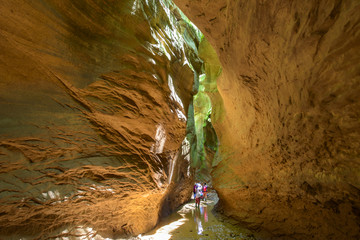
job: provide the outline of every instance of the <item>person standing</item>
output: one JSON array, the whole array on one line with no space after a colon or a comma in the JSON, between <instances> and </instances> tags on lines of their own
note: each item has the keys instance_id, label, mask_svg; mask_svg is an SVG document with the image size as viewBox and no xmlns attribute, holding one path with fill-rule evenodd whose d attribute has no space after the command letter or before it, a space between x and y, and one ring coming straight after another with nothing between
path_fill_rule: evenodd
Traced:
<instances>
[{"instance_id":1,"label":"person standing","mask_svg":"<svg viewBox=\"0 0 360 240\"><path fill-rule=\"evenodd\" d=\"M196 193L197 187L197 183L195 183L193 188L194 198L195 200L196 198Z\"/></svg>"},{"instance_id":2,"label":"person standing","mask_svg":"<svg viewBox=\"0 0 360 240\"><path fill-rule=\"evenodd\" d=\"M204 183L203 190L204 197L204 201L206 201L207 195L207 185L208 184Z\"/></svg>"},{"instance_id":3,"label":"person standing","mask_svg":"<svg viewBox=\"0 0 360 240\"><path fill-rule=\"evenodd\" d=\"M200 201L202 194L202 187L200 183L197 184L196 194L195 203L195 207L200 207Z\"/></svg>"}]
</instances>

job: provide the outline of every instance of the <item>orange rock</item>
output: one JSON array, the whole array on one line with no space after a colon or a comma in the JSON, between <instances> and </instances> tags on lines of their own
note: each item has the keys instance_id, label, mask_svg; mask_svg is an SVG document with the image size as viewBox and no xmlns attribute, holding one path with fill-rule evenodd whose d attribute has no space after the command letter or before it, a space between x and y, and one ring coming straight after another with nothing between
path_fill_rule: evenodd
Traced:
<instances>
[{"instance_id":1,"label":"orange rock","mask_svg":"<svg viewBox=\"0 0 360 240\"><path fill-rule=\"evenodd\" d=\"M360 181L359 177L360 149L359 121L360 105L359 62L360 44L358 23L360 18L359 3L355 1L211 1L174 0L180 9L196 24L217 52L223 70L218 82L218 89L223 101L225 115L221 121L212 121L220 141L220 155L223 159L212 172L214 184L226 214L239 220L252 229L268 231L276 239L281 236L299 239L359 239ZM305 181L311 188L303 188Z\"/></svg>"}]
</instances>

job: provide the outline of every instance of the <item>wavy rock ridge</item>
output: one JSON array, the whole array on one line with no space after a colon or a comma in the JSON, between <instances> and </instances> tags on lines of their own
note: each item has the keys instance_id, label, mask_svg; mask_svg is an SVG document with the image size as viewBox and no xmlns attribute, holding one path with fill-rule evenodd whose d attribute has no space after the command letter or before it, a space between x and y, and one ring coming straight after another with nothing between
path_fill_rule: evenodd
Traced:
<instances>
[{"instance_id":1,"label":"wavy rock ridge","mask_svg":"<svg viewBox=\"0 0 360 240\"><path fill-rule=\"evenodd\" d=\"M212 122L219 138L221 160L212 172L214 186L218 192L224 213L237 219L250 228L256 230L262 229L269 233L268 238L325 239L359 239L360 207L359 151L360 141L359 126L360 106L359 96L360 88L360 28L360 6L358 1L281 1L206 1L174 0L184 13L196 24L215 49L223 69L222 74L218 80L218 90L223 102L219 105L219 99L213 102L215 113L223 116Z\"/></svg>"},{"instance_id":2,"label":"wavy rock ridge","mask_svg":"<svg viewBox=\"0 0 360 240\"><path fill-rule=\"evenodd\" d=\"M166 213L188 199L191 189L192 172L189 168L189 143L185 140L187 111L196 85L197 75L202 63L196 56L198 40L196 31L182 19L180 14L172 4L166 1L152 2L148 4L143 1L50 1L5 1L0 10L0 53L0 162L1 166L0 179L0 235L9 238L26 237L43 239L52 237L89 236L117 237L126 234L138 234L149 230L155 226L161 213Z\"/></svg>"}]
</instances>

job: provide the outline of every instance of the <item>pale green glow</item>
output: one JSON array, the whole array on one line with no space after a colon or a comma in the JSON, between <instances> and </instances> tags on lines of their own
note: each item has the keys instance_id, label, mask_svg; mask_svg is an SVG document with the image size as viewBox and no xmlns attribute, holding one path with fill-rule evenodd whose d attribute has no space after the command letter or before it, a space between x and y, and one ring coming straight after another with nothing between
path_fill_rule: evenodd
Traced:
<instances>
[{"instance_id":1,"label":"pale green glow","mask_svg":"<svg viewBox=\"0 0 360 240\"><path fill-rule=\"evenodd\" d=\"M190 47L197 54L197 47L192 39L186 42L186 37L182 31L180 25L178 21L172 13L173 9L179 12L185 22L190 25L194 32L199 42L203 36L196 26L192 24L178 8L171 1L165 0L161 0L158 2L166 13L158 19L156 18L161 16L157 16L157 5L148 1L143 2L138 0L135 0L132 9L132 14L135 14L140 8L143 9L146 7L152 7L154 15L148 16L146 15L146 11L142 11L149 23L152 27L151 34L156 43L149 43L145 47L155 55L155 53L159 54L159 55L163 54L170 60L176 58L180 58L172 51L175 50L182 53L183 64L186 65L187 64L193 71L194 69L190 62L185 53L185 46ZM165 21L164 28L159 28L156 23L161 24L162 21ZM162 19L165 17L166 19Z\"/></svg>"}]
</instances>

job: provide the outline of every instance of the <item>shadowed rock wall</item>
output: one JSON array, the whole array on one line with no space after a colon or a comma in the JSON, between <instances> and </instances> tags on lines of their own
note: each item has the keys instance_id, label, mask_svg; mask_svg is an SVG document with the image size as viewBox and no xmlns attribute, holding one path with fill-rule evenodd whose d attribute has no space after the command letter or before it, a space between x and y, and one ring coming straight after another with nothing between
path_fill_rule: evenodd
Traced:
<instances>
[{"instance_id":1,"label":"shadowed rock wall","mask_svg":"<svg viewBox=\"0 0 360 240\"><path fill-rule=\"evenodd\" d=\"M165 1L154 1L147 4L143 1L98 1L94 0L70 1L52 1L2 1L0 12L0 181L0 235L7 238L36 237L43 239L56 235L65 237L86 235L92 237L98 234L105 237L115 237L125 234L138 234L149 230L154 227L162 210L168 212L189 198L192 186L188 184L192 179L188 157L189 147L185 140L187 109L192 97L194 81L194 74L189 65L197 72L201 67L201 62L196 56L198 42L195 32L181 17L173 6Z\"/></svg>"},{"instance_id":2,"label":"shadowed rock wall","mask_svg":"<svg viewBox=\"0 0 360 240\"><path fill-rule=\"evenodd\" d=\"M358 1L347 0L343 1L206 1L174 0L184 13L196 24L215 49L224 71L218 80L218 89L223 101L215 111L224 117L212 122L219 138L221 160L212 173L214 186L220 195L221 206L226 214L235 218L251 229L268 231L273 238L318 239L358 239L360 220L360 159L359 155L360 137L360 103L359 99L360 87L360 6Z\"/></svg>"}]
</instances>

